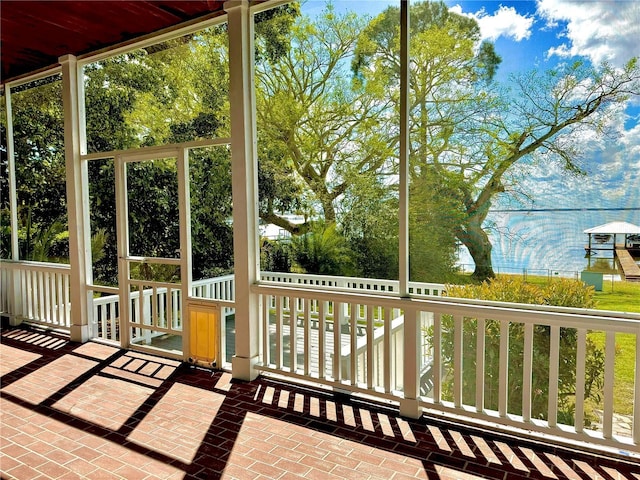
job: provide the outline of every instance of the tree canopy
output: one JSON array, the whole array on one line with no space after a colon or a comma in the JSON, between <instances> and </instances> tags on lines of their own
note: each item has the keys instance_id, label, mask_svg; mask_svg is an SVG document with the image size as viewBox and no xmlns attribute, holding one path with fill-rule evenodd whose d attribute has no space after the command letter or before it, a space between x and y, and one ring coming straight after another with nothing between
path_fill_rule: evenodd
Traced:
<instances>
[{"instance_id":1,"label":"tree canopy","mask_svg":"<svg viewBox=\"0 0 640 480\"><path fill-rule=\"evenodd\" d=\"M299 238L297 258L312 258L301 250L314 245L326 234L352 260L347 269L353 274L396 279L398 259L399 75L399 9L391 6L374 18L336 11L330 4L314 18L302 15L298 3L260 13L256 18L256 72L259 172L259 213L261 222L274 224ZM518 166L558 163L570 174L582 174L580 134L589 131L606 134L617 108L640 91L640 70L636 59L631 59L623 69L577 62L515 77L509 85L496 82L495 75L501 62L491 42L482 41L476 20L451 12L443 2L420 2L411 5L411 35L409 77L409 203L410 272L412 280L446 281L455 268L455 255L459 244L465 245L475 261L475 279L493 278L491 242L487 230L487 215L496 202L523 189ZM107 151L229 135L228 62L226 26L222 25L93 64L85 69L88 151ZM21 244L27 259L35 250L33 239L59 238L55 221L65 225L64 172L59 81L47 79L14 94L14 107ZM233 268L229 151L195 151L191 170L194 260L198 276ZM158 201L154 208L139 208L140 221L150 233L141 242L159 239L153 247L170 253L176 247L167 232L176 230L176 206L166 179L174 176L173 170L152 169L139 176L139 192L153 191ZM90 162L92 228L95 233L114 232L113 168L106 163ZM115 281L115 241L106 242L100 275ZM303 215L304 223L292 223L290 214ZM3 182L6 175L6 148L3 154ZM3 198L4 226L8 206ZM3 255L9 249L3 235Z\"/></svg>"}]
</instances>

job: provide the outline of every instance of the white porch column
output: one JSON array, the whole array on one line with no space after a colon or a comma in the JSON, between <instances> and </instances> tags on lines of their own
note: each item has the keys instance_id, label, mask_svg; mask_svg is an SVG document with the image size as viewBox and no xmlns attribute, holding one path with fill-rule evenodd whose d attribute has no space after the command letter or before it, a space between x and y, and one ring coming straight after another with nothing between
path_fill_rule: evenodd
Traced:
<instances>
[{"instance_id":1,"label":"white porch column","mask_svg":"<svg viewBox=\"0 0 640 480\"><path fill-rule=\"evenodd\" d=\"M254 76L253 55L254 51L253 30L253 21L247 0L235 0L224 3L224 9L228 12L231 127L231 153L234 243L235 299L236 306L235 315L236 338L235 353L232 362L232 376L244 380L252 380L259 376L255 366L259 359L259 300L257 295L251 292L251 285L256 282L259 269L257 218L258 204L257 181L257 165Z\"/></svg>"},{"instance_id":2,"label":"white porch column","mask_svg":"<svg viewBox=\"0 0 640 480\"><path fill-rule=\"evenodd\" d=\"M404 297L409 297L409 289L408 284L410 279L409 260L410 253L409 248L409 140L409 71L410 49L410 0L401 0L400 5L400 67L401 71L400 86L400 144L399 159L400 163L399 222L400 229L399 234L400 243L399 248L399 294ZM404 357L403 376L403 383L404 397L400 402L400 415L410 418L419 418L422 414L418 398L420 393L420 382L419 378L420 362L419 358L420 346L420 335L418 327L418 310L409 305L404 311L404 325L403 348Z\"/></svg>"},{"instance_id":3,"label":"white porch column","mask_svg":"<svg viewBox=\"0 0 640 480\"><path fill-rule=\"evenodd\" d=\"M419 330L419 324L418 320L419 312L415 307L409 306L404 309L403 362L404 360L403 370L403 385L404 397L400 402L400 414L405 417L412 418L420 418L422 412L418 398L420 394L420 362L419 357L421 337Z\"/></svg>"},{"instance_id":4,"label":"white porch column","mask_svg":"<svg viewBox=\"0 0 640 480\"><path fill-rule=\"evenodd\" d=\"M83 110L83 100L80 96L82 88L76 57L72 55L66 55L59 59L62 69L62 92L63 96L65 155L67 200L69 236L70 276L71 324L71 341L86 342L90 337L89 321L92 310L89 306L91 302L91 292L87 290L87 284L92 284L89 213L88 174L86 163L81 161L82 147L82 135L80 114Z\"/></svg>"},{"instance_id":5,"label":"white porch column","mask_svg":"<svg viewBox=\"0 0 640 480\"><path fill-rule=\"evenodd\" d=\"M400 5L400 115L399 170L400 174L399 183L399 292L402 297L409 296L408 284L410 275L409 268L409 148L409 50L410 41L409 20L409 0L401 0Z\"/></svg>"},{"instance_id":6,"label":"white porch column","mask_svg":"<svg viewBox=\"0 0 640 480\"><path fill-rule=\"evenodd\" d=\"M15 159L15 151L13 131L13 120L12 109L11 86L6 86L5 92L6 134L7 148L9 195L11 238L11 255L12 261L20 261L18 233L19 227L17 213L17 193ZM10 305L10 325L16 326L22 322L20 318L23 314L22 305L21 273L19 269L13 269L11 275L11 288L8 288Z\"/></svg>"}]
</instances>

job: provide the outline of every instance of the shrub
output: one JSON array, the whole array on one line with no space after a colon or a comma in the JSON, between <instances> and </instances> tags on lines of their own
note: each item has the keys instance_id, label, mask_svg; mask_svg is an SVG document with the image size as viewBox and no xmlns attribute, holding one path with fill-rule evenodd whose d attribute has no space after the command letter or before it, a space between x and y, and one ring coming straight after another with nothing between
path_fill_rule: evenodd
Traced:
<instances>
[{"instance_id":1,"label":"shrub","mask_svg":"<svg viewBox=\"0 0 640 480\"><path fill-rule=\"evenodd\" d=\"M544 286L531 285L517 277L502 277L477 285L447 285L446 296L528 304L589 308L594 306L594 288L574 280L557 279ZM577 330L570 328L560 328L560 347L558 421L568 424L573 424L576 372ZM536 324L534 328L531 414L533 418L546 419L548 403L550 340L550 328ZM525 326L516 321L509 324L508 383L508 413L522 415L523 358ZM493 410L498 410L499 372L500 364L506 360L499 355L500 335L500 321L487 319L485 325L485 404L481 407ZM478 323L476 318L463 318L463 404L475 405L476 375L476 350L478 331ZM591 341L587 339L586 380L585 398L596 399L603 380L604 354ZM453 379L445 374L453 371L454 335L454 318L449 315L442 318L442 350L445 373L442 398L452 400ZM433 329L427 331L427 341L433 346Z\"/></svg>"}]
</instances>

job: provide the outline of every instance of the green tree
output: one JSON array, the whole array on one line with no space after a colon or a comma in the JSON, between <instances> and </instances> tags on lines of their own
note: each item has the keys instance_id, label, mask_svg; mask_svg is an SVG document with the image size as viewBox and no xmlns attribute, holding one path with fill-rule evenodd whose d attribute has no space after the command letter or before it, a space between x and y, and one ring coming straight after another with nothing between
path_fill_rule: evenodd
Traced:
<instances>
[{"instance_id":1,"label":"green tree","mask_svg":"<svg viewBox=\"0 0 640 480\"><path fill-rule=\"evenodd\" d=\"M640 72L635 58L619 71L608 66L590 67L583 64L564 65L545 73L534 73L515 79L513 91L499 91L490 83L500 61L490 43L481 43L477 24L474 20L451 13L442 2L415 3L411 8L410 129L410 168L412 195L437 183L445 192L438 198L447 200L443 207L458 209L452 213L450 227L459 241L466 246L475 262L474 277L479 280L494 277L491 259L492 246L485 229L485 220L492 205L498 196L515 193L519 187L516 165L535 159L545 162L560 161L568 172L580 172L580 144L568 140L588 128L603 133L610 124L613 106L625 103L631 95L638 95ZM389 100L397 110L399 102L394 86L399 84L399 59L395 53L399 46L398 7L391 7L372 21L361 34L352 68L361 82L375 85L369 90L384 93L381 102Z\"/></svg>"},{"instance_id":2,"label":"green tree","mask_svg":"<svg viewBox=\"0 0 640 480\"><path fill-rule=\"evenodd\" d=\"M12 89L12 100L17 206L19 249L20 258L24 260L51 260L64 261L68 256L68 237L62 234L66 227L66 184L64 150L64 137L62 116L61 83L60 75L54 75ZM7 166L6 134L2 136L3 177L8 181ZM9 195L2 195L4 217L7 224L9 216ZM10 250L10 236L7 235L4 249Z\"/></svg>"},{"instance_id":3,"label":"green tree","mask_svg":"<svg viewBox=\"0 0 640 480\"><path fill-rule=\"evenodd\" d=\"M349 245L352 255L356 275L369 278L392 279L398 279L398 250L399 246L398 233L399 229L397 189L383 183L384 178L374 174L353 176L350 180L350 184L343 200L340 204L338 215L340 219L341 231Z\"/></svg>"},{"instance_id":4,"label":"green tree","mask_svg":"<svg viewBox=\"0 0 640 480\"><path fill-rule=\"evenodd\" d=\"M450 171L449 158L458 147L452 140L458 129L467 128L469 115L481 104L486 104L486 94L477 90L477 84L485 87L491 80L500 61L489 42L480 42L480 33L477 23L472 19L451 13L445 4L438 2L415 3L411 8L411 33L409 83L410 97L409 191L410 219L410 277L422 281L443 281L451 276L454 269L457 248L456 229L462 220L462 197L454 188L459 179ZM366 85L395 111L399 109L399 90L393 86L399 84L400 61L399 50L399 7L390 7L370 22L359 38L352 65L357 81Z\"/></svg>"},{"instance_id":5,"label":"green tree","mask_svg":"<svg viewBox=\"0 0 640 480\"><path fill-rule=\"evenodd\" d=\"M381 174L390 168L393 155L392 144L387 137L378 99L371 96L363 87L351 83L348 79L348 63L359 33L365 25L364 20L353 14L339 15L329 6L313 23L308 17L300 17L292 27L291 46L281 57L257 64L256 80L262 178L273 178L279 183L278 189L262 188L260 215L263 221L277 225L295 234L303 233L308 230L309 224L297 225L287 220L282 214L287 212L276 208L308 206L313 209L309 218L320 217L329 224L337 222L336 203L347 191L355 175ZM296 203L290 201L291 193L302 192Z\"/></svg>"},{"instance_id":6,"label":"green tree","mask_svg":"<svg viewBox=\"0 0 640 480\"><path fill-rule=\"evenodd\" d=\"M292 246L293 256L298 265L307 273L326 275L350 275L352 271L352 254L345 239L336 229L335 223L327 224L317 221L308 232L292 239Z\"/></svg>"}]
</instances>

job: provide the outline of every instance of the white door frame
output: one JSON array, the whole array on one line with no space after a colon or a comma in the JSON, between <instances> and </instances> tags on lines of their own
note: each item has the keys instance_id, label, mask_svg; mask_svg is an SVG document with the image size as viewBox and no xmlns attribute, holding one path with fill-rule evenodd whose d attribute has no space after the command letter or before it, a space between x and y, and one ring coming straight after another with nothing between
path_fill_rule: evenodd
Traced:
<instances>
[{"instance_id":1,"label":"white door frame","mask_svg":"<svg viewBox=\"0 0 640 480\"><path fill-rule=\"evenodd\" d=\"M144 261L150 263L173 264L180 266L180 300L178 308L182 323L182 359L187 359L189 350L189 323L186 313L186 306L191 290L192 279L191 258L191 220L188 149L184 147L172 146L165 148L135 149L120 153L114 157L116 208L116 226L118 265L118 281L120 301L119 315L121 324L120 333L121 348L141 347L131 343L130 333L132 316L130 296L131 279L130 274L130 262ZM129 220L127 182L127 163L150 161L162 158L175 158L177 167L180 247L177 258L137 257L131 255L129 240ZM139 302L143 303L142 293ZM162 354L162 350L153 351ZM176 357L167 352L167 356Z\"/></svg>"}]
</instances>

